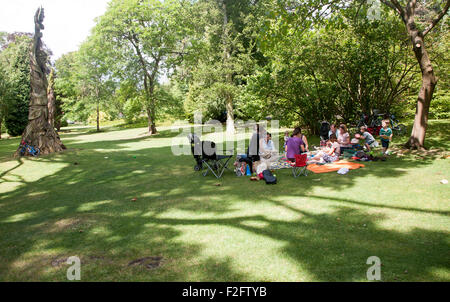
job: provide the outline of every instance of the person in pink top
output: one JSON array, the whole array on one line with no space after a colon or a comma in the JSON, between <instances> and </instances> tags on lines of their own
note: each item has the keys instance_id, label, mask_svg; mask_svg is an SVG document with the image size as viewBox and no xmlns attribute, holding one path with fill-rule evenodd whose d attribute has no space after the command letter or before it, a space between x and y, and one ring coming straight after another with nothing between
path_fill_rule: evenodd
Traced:
<instances>
[{"instance_id":1,"label":"person in pink top","mask_svg":"<svg viewBox=\"0 0 450 302\"><path fill-rule=\"evenodd\" d=\"M337 139L338 144L339 142L340 148L340 152L342 152L347 149L352 149L351 138L350 140L350 135L345 124L341 124L339 130L340 131L339 136Z\"/></svg>"}]
</instances>

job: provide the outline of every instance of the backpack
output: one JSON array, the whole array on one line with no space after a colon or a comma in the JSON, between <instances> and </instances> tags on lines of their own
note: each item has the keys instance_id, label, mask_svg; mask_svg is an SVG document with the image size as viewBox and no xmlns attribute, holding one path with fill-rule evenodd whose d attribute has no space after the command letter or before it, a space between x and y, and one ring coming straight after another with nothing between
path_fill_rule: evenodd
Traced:
<instances>
[{"instance_id":1,"label":"backpack","mask_svg":"<svg viewBox=\"0 0 450 302\"><path fill-rule=\"evenodd\" d=\"M274 177L270 170L265 170L262 172L265 182L266 180L266 184L276 184L277 182L277 180L275 176Z\"/></svg>"},{"instance_id":2,"label":"backpack","mask_svg":"<svg viewBox=\"0 0 450 302\"><path fill-rule=\"evenodd\" d=\"M367 156L364 151L357 151L355 155L355 156L359 158L363 158Z\"/></svg>"},{"instance_id":3,"label":"backpack","mask_svg":"<svg viewBox=\"0 0 450 302\"><path fill-rule=\"evenodd\" d=\"M241 176L245 176L246 174L246 163L242 160L241 156L238 155L236 160L235 163L234 162L236 176L240 177Z\"/></svg>"}]
</instances>

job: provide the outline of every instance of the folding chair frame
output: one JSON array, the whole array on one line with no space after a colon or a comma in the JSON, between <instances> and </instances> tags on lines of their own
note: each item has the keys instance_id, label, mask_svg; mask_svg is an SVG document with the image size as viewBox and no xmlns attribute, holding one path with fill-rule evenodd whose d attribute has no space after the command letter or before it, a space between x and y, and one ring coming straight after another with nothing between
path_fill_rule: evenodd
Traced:
<instances>
[{"instance_id":1,"label":"folding chair frame","mask_svg":"<svg viewBox=\"0 0 450 302\"><path fill-rule=\"evenodd\" d=\"M292 172L293 170L293 175L295 178L302 175L306 176L308 175L307 173L308 169L307 171L307 166L299 167L294 166Z\"/></svg>"},{"instance_id":2,"label":"folding chair frame","mask_svg":"<svg viewBox=\"0 0 450 302\"><path fill-rule=\"evenodd\" d=\"M231 171L228 167L229 162L232 157L232 155L226 156L222 156L218 155L216 160L214 159L202 160L203 166L202 164L203 170L205 172L202 173L203 177L207 175L210 170L216 178L220 178L225 170L226 169Z\"/></svg>"},{"instance_id":3,"label":"folding chair frame","mask_svg":"<svg viewBox=\"0 0 450 302\"><path fill-rule=\"evenodd\" d=\"M195 148L203 148L203 142L194 134L190 134L188 137L191 147L192 154L197 163L194 168L195 171L202 171L202 175L206 176L210 170L216 178L220 178L226 169L232 171L228 167L229 162L233 155L219 155L215 154L215 156L205 156L205 154L199 155L195 155Z\"/></svg>"},{"instance_id":4,"label":"folding chair frame","mask_svg":"<svg viewBox=\"0 0 450 302\"><path fill-rule=\"evenodd\" d=\"M296 162L292 169L293 175L295 178L302 175L307 176L307 167L306 158L305 161L305 165L303 166L297 166L297 159L296 157ZM303 156L302 157L306 156L306 154L303 154L299 156ZM297 155L296 156L297 158Z\"/></svg>"}]
</instances>

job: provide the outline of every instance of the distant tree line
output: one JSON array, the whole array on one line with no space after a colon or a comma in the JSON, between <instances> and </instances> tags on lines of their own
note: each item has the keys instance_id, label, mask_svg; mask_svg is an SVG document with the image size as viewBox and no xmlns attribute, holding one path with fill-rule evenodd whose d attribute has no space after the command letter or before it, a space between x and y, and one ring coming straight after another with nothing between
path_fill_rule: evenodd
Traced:
<instances>
[{"instance_id":1,"label":"distant tree line","mask_svg":"<svg viewBox=\"0 0 450 302\"><path fill-rule=\"evenodd\" d=\"M411 1L317 0L298 1L282 0L144 0L111 0L105 14L99 18L90 35L77 51L63 55L54 64L55 126L65 119L95 122L99 131L102 120L124 118L129 124L145 118L149 133L157 133L157 121L169 118L193 119L193 113L199 109L206 118L222 120L231 128L235 118L259 120L269 117L278 119L285 126L301 125L316 133L320 120L339 121L351 124L363 113L370 114L374 109L416 119L409 143L413 147L423 147L426 127L418 131L417 119L449 118L449 79L450 45L448 9L450 1ZM26 49L30 36L18 35L13 40L3 33L2 39L1 68L0 88L2 92L1 116L10 135L20 134L27 110L28 72ZM378 3L374 17L374 3ZM9 87L7 94L2 87Z\"/></svg>"}]
</instances>

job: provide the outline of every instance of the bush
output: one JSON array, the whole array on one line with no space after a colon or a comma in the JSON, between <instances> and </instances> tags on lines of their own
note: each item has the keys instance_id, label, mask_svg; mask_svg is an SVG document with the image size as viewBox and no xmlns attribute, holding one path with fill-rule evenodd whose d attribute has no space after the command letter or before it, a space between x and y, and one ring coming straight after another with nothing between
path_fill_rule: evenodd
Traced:
<instances>
[{"instance_id":1,"label":"bush","mask_svg":"<svg viewBox=\"0 0 450 302\"><path fill-rule=\"evenodd\" d=\"M437 90L434 95L430 105L429 116L429 118L438 119L446 119L450 118L450 93L449 91L441 90Z\"/></svg>"},{"instance_id":2,"label":"bush","mask_svg":"<svg viewBox=\"0 0 450 302\"><path fill-rule=\"evenodd\" d=\"M61 127L67 127L68 125L68 123L66 119L63 119L61 122Z\"/></svg>"},{"instance_id":3,"label":"bush","mask_svg":"<svg viewBox=\"0 0 450 302\"><path fill-rule=\"evenodd\" d=\"M13 108L10 108L8 114L5 119L5 124L7 131L10 136L21 136L26 127L28 122L28 109L29 111L28 103L22 102L17 102L15 106L10 106Z\"/></svg>"}]
</instances>

